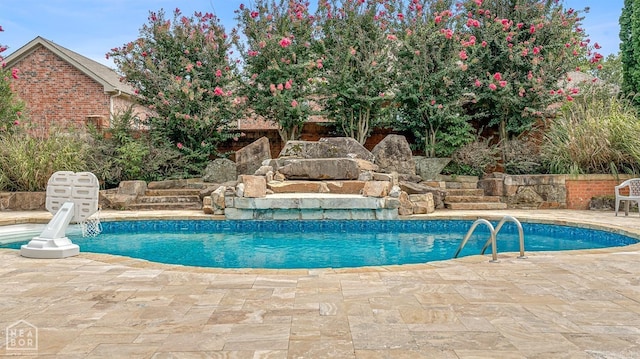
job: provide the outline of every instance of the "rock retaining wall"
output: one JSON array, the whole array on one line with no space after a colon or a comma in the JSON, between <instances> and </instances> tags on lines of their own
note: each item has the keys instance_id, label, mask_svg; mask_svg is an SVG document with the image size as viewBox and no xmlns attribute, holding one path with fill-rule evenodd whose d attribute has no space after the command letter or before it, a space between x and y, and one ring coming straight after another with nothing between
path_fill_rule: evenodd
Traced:
<instances>
[{"instance_id":1,"label":"rock retaining wall","mask_svg":"<svg viewBox=\"0 0 640 359\"><path fill-rule=\"evenodd\" d=\"M500 196L509 208L520 209L566 209L585 210L590 209L590 203L594 197L613 195L615 186L631 176L595 175L516 175L494 174L478 181L478 187L483 189L486 195Z\"/></svg>"}]
</instances>

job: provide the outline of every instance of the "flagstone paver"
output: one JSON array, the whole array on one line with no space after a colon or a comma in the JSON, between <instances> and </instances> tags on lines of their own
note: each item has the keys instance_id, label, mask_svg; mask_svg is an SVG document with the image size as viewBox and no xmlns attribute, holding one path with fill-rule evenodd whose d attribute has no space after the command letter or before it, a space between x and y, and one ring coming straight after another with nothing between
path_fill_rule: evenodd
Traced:
<instances>
[{"instance_id":1,"label":"flagstone paver","mask_svg":"<svg viewBox=\"0 0 640 359\"><path fill-rule=\"evenodd\" d=\"M619 248L565 252L527 253L528 259L517 259L515 253L500 253L498 263L489 263L486 255L417 265L343 269L285 270L231 270L164 265L129 258L81 252L80 256L54 260L22 258L15 250L0 250L0 356L12 356L17 353L6 345L4 329L23 319L38 328L38 352L20 352L20 357L79 358L198 358L207 357L246 358L640 358L640 244ZM512 211L508 213L524 220L536 218L559 222L579 221L594 226L604 225L639 235L640 221L637 217L616 217L610 212L567 211ZM194 212L126 212L104 213L103 217L200 217ZM0 223L46 220L50 215L37 212L3 212ZM429 218L464 218L500 216L507 212L438 211Z\"/></svg>"}]
</instances>

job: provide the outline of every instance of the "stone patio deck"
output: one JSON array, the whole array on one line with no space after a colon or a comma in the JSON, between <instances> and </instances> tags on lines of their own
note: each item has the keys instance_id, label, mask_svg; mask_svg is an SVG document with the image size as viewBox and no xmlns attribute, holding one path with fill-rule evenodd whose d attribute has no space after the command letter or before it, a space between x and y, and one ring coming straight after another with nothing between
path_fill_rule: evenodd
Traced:
<instances>
[{"instance_id":1,"label":"stone patio deck","mask_svg":"<svg viewBox=\"0 0 640 359\"><path fill-rule=\"evenodd\" d=\"M84 253L76 257L54 260L21 258L15 250L0 250L0 333L22 319L38 329L38 350L15 351L3 338L0 342L0 355L22 354L21 358L338 358L640 358L640 244L626 247L568 252L527 253L529 259L519 260L514 253L499 253L500 263L489 263L486 255L424 264L335 270L227 270L165 265L122 257ZM425 218L499 218L507 213L524 221L532 219L558 223L577 222L640 234L639 214L616 218L612 212L562 211L437 211ZM194 211L112 212L102 212L102 218L196 218L204 215ZM0 212L0 224L47 221L50 215L45 212Z\"/></svg>"}]
</instances>

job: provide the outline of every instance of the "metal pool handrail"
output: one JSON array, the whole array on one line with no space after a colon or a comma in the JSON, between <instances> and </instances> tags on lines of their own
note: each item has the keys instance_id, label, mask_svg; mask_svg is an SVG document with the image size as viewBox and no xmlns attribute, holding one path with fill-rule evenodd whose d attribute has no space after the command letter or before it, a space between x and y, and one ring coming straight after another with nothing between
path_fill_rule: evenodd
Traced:
<instances>
[{"instance_id":1,"label":"metal pool handrail","mask_svg":"<svg viewBox=\"0 0 640 359\"><path fill-rule=\"evenodd\" d=\"M492 243L492 262L497 262L497 248L495 238L495 230L492 224L488 220L484 219L477 219L472 225L463 239L456 252L453 257L456 259L463 247L464 247L476 228L480 224L485 224L490 230L490 237L488 241Z\"/></svg>"},{"instance_id":2,"label":"metal pool handrail","mask_svg":"<svg viewBox=\"0 0 640 359\"><path fill-rule=\"evenodd\" d=\"M505 215L495 228L495 237L501 229L504 223L508 221L513 222L517 226L519 235L519 254L518 258L522 259L526 258L524 251L524 238L523 229L521 224L514 216ZM489 245L489 239L483 247L480 254L484 254Z\"/></svg>"},{"instance_id":3,"label":"metal pool handrail","mask_svg":"<svg viewBox=\"0 0 640 359\"><path fill-rule=\"evenodd\" d=\"M492 258L491 262L497 262L497 253L496 236L501 229L505 222L510 221L516 224L518 228L519 234L520 256L517 258L527 258L524 254L524 236L522 227L520 222L514 217L507 215L502 218L497 227L494 228L492 224L487 219L479 219L474 222L463 239L453 257L456 258L466 244L478 225L480 224L484 224L490 229L490 237L482 248L481 254L483 254L491 243L492 251Z\"/></svg>"}]
</instances>

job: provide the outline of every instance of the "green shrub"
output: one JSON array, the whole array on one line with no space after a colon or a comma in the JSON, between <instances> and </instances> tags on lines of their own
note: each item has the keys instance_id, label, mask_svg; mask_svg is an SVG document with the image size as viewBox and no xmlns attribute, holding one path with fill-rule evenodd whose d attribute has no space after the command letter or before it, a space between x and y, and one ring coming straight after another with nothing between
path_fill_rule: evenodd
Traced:
<instances>
[{"instance_id":1,"label":"green shrub","mask_svg":"<svg viewBox=\"0 0 640 359\"><path fill-rule=\"evenodd\" d=\"M497 166L498 156L499 151L497 147L490 144L488 139L480 139L473 142L469 143L455 151L452 156L452 161L443 171L444 173L460 175L482 176L488 169Z\"/></svg>"},{"instance_id":2,"label":"green shrub","mask_svg":"<svg viewBox=\"0 0 640 359\"><path fill-rule=\"evenodd\" d=\"M536 174L543 173L542 159L540 156L539 145L531 139L525 138L521 139L518 138L505 141L500 145L503 156L504 173L515 175L528 174Z\"/></svg>"},{"instance_id":3,"label":"green shrub","mask_svg":"<svg viewBox=\"0 0 640 359\"><path fill-rule=\"evenodd\" d=\"M202 160L193 162L189 156L182 154L180 150L165 140L152 138L145 129L145 125L134 115L133 106L112 115L110 129L105 133L99 132L93 127L90 131L92 137L90 169L98 177L105 188L116 187L121 181L132 180L156 181L171 178L186 178L198 173L202 170Z\"/></svg>"},{"instance_id":4,"label":"green shrub","mask_svg":"<svg viewBox=\"0 0 640 359\"><path fill-rule=\"evenodd\" d=\"M89 146L81 134L73 133L66 133L52 129L48 135L41 136L21 131L12 133L8 133L0 137L0 190L17 191L41 191L45 190L50 176L57 171L84 171L88 170Z\"/></svg>"},{"instance_id":5,"label":"green shrub","mask_svg":"<svg viewBox=\"0 0 640 359\"><path fill-rule=\"evenodd\" d=\"M570 103L565 105L557 118L551 120L541 149L541 154L545 166L550 173L573 174L595 174L638 173L640 160L640 122L634 109L628 101L611 96L610 92L606 87L593 86L583 89L583 94Z\"/></svg>"}]
</instances>

